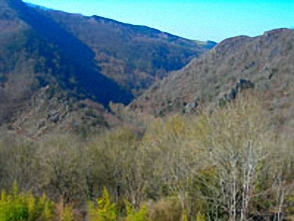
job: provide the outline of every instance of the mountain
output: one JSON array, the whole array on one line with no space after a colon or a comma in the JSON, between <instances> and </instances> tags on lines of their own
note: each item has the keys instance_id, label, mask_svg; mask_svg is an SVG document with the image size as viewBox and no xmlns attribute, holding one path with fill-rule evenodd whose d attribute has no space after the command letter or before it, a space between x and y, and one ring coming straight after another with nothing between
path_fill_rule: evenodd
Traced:
<instances>
[{"instance_id":1,"label":"mountain","mask_svg":"<svg viewBox=\"0 0 294 221\"><path fill-rule=\"evenodd\" d=\"M262 96L268 107L273 110L273 115L276 115L280 122L294 126L293 115L294 117L294 88L291 86L294 81L294 30L286 29L277 29L266 32L262 36L254 37L240 36L224 40L209 52L200 57L195 59L182 69L171 74L162 81L157 83L141 96L130 104L128 108L134 111L148 113L157 116L163 116L170 113L177 112L186 112L188 105L196 102L200 106L205 106L212 103L217 104L221 103L223 99L235 95L237 81L251 82L254 87L254 91Z\"/></svg>"},{"instance_id":2,"label":"mountain","mask_svg":"<svg viewBox=\"0 0 294 221\"><path fill-rule=\"evenodd\" d=\"M43 17L20 1L7 1L1 0L0 23L1 31L0 42L0 95L1 99L0 114L0 125L7 125L10 130L24 135L37 136L60 127L75 129L76 127L80 132L80 127L88 124L81 122L82 118L96 125L98 129L106 126L104 113L107 111L102 107L95 108L94 113L90 117L84 116L88 110L94 109L88 105L86 110L78 110L77 105L84 100L89 99L99 103L107 107L110 100L125 103L130 102L133 96L112 80L102 75L92 63L94 53L80 41L63 30L54 22ZM80 54L79 58L75 58L74 54ZM77 123L73 122L76 118Z\"/></svg>"},{"instance_id":3,"label":"mountain","mask_svg":"<svg viewBox=\"0 0 294 221\"><path fill-rule=\"evenodd\" d=\"M71 14L59 11L38 9L38 12L48 18L54 21L65 30L80 40L95 53L95 61L101 70L101 73L112 79L125 89L129 90L136 96L149 87L158 79L161 79L171 71L180 69L195 57L196 57L215 46L216 42L198 42L185 39L144 26L137 26L123 23L97 16L86 17L78 14Z\"/></svg>"},{"instance_id":4,"label":"mountain","mask_svg":"<svg viewBox=\"0 0 294 221\"><path fill-rule=\"evenodd\" d=\"M33 136L57 129L64 130L75 128L82 133L90 128L106 128L117 123L117 119L107 111L109 102L129 104L137 93L149 87L156 79L166 75L168 71L181 68L194 57L208 50L208 46L174 36L146 27L128 25L95 16L89 17L61 12L28 5L19 0L0 0L0 95L1 99L0 114L0 125L7 125L11 130L28 135Z\"/></svg>"}]
</instances>

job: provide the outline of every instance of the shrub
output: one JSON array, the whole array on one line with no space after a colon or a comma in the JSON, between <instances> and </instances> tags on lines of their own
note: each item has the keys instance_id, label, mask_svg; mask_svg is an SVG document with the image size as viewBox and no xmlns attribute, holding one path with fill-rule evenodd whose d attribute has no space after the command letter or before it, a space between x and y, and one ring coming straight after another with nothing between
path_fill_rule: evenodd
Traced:
<instances>
[{"instance_id":1,"label":"shrub","mask_svg":"<svg viewBox=\"0 0 294 221\"><path fill-rule=\"evenodd\" d=\"M89 215L90 221L116 221L117 214L116 211L116 207L114 203L111 203L110 197L108 192L106 188L104 188L102 197L96 200L96 205L93 204L95 203L89 203Z\"/></svg>"},{"instance_id":2,"label":"shrub","mask_svg":"<svg viewBox=\"0 0 294 221\"><path fill-rule=\"evenodd\" d=\"M127 221L149 221L150 219L148 217L148 212L146 206L147 205L142 205L141 208L137 211L133 208L129 202L126 202L126 207L127 215L125 219Z\"/></svg>"},{"instance_id":3,"label":"shrub","mask_svg":"<svg viewBox=\"0 0 294 221\"><path fill-rule=\"evenodd\" d=\"M183 212L180 201L176 198L178 197L171 197L163 199L162 199L156 202L149 206L148 205L148 209L150 216L150 217L152 220L161 221L180 221L182 217Z\"/></svg>"},{"instance_id":4,"label":"shrub","mask_svg":"<svg viewBox=\"0 0 294 221\"><path fill-rule=\"evenodd\" d=\"M72 208L68 205L66 205L62 212L61 217L61 221L74 221L74 218Z\"/></svg>"},{"instance_id":5,"label":"shrub","mask_svg":"<svg viewBox=\"0 0 294 221\"><path fill-rule=\"evenodd\" d=\"M35 197L30 193L19 193L18 187L16 183L14 183L12 193L8 193L4 190L2 190L0 198L0 221L33 221L38 220L49 221L53 219L54 212L51 201L47 199L46 195L42 195L42 197Z\"/></svg>"},{"instance_id":6,"label":"shrub","mask_svg":"<svg viewBox=\"0 0 294 221\"><path fill-rule=\"evenodd\" d=\"M196 217L196 221L205 221L206 220L204 215L202 213L198 212Z\"/></svg>"}]
</instances>

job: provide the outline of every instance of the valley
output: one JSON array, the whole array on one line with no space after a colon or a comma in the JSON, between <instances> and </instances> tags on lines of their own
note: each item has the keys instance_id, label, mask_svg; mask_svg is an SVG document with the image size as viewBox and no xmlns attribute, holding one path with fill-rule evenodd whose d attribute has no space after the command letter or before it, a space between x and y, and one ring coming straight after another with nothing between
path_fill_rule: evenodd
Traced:
<instances>
[{"instance_id":1,"label":"valley","mask_svg":"<svg viewBox=\"0 0 294 221\"><path fill-rule=\"evenodd\" d=\"M59 11L15 0L0 0L0 220L7 221L118 221L270 221L294 221L294 154L294 88L294 30L285 28L269 30L258 36L235 36L219 42L191 40L144 26L133 25L98 16L86 16Z\"/></svg>"}]
</instances>

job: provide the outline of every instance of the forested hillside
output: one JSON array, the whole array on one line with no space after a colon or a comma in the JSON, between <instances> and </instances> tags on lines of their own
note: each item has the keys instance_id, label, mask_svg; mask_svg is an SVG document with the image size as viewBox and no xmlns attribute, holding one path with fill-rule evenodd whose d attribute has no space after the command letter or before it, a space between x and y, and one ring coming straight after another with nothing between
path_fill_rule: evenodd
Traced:
<instances>
[{"instance_id":1,"label":"forested hillside","mask_svg":"<svg viewBox=\"0 0 294 221\"><path fill-rule=\"evenodd\" d=\"M0 115L0 125L19 135L35 139L52 132L65 130L74 132L79 136L85 136L90 133L97 133L116 126L122 122L109 112L109 102L128 104L133 100L134 96L148 88L155 80L167 75L170 70L180 69L192 59L207 51L213 44L201 44L146 27L129 25L96 16L90 17L45 9L36 6L28 5L19 0L1 0L0 19L1 34L0 39L0 94L1 98Z\"/></svg>"},{"instance_id":2,"label":"forested hillside","mask_svg":"<svg viewBox=\"0 0 294 221\"><path fill-rule=\"evenodd\" d=\"M162 81L155 84L144 94L129 105L130 109L140 112L147 113L157 116L163 116L174 112L183 113L190 109L189 104L197 103L199 107L209 105L218 105L223 102L223 98L236 94L236 86L240 80L251 82L254 86L254 90L261 95L268 104L268 108L272 111L272 115L276 116L278 121L289 130L294 127L293 91L292 82L294 82L294 68L293 64L294 56L294 30L288 29L279 29L266 32L262 35L253 38L244 36L240 36L224 40L208 53L198 59L194 59L191 63L179 71L173 73Z\"/></svg>"},{"instance_id":3,"label":"forested hillside","mask_svg":"<svg viewBox=\"0 0 294 221\"><path fill-rule=\"evenodd\" d=\"M137 133L124 127L82 142L70 134L51 137L41 142L35 143L13 138L3 134L0 145L1 169L0 188L9 190L16 180L20 189L26 191L31 190L36 197L43 191L52 200L59 203L50 210L53 217L69 215L75 220L84 220L86 215L91 220L148 220L160 221L198 220L285 220L292 220L293 210L293 174L294 170L293 137L276 131L272 124L272 115L266 108L267 104L254 93L243 93L239 98L223 107L218 107L212 113L208 108L193 116L183 116L177 115L163 119L148 119L144 133ZM3 196L0 200L0 214L4 214L3 210L5 200ZM98 198L97 202L88 207L88 202Z\"/></svg>"},{"instance_id":4,"label":"forested hillside","mask_svg":"<svg viewBox=\"0 0 294 221\"><path fill-rule=\"evenodd\" d=\"M95 64L101 68L101 73L117 82L124 88L131 91L136 96L140 94L147 89L156 81L168 75L170 71L178 70L187 64L194 58L199 56L216 45L214 42L197 42L186 39L143 26L138 26L117 22L117 21L96 16L87 17L80 15L51 10L44 10L40 9L38 12L54 21L68 32L76 37L89 47L95 54Z\"/></svg>"}]
</instances>

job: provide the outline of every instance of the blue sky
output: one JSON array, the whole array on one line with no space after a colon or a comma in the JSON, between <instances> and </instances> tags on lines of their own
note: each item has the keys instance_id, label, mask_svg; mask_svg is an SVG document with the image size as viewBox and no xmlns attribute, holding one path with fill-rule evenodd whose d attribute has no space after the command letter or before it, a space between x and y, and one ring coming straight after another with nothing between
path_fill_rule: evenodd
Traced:
<instances>
[{"instance_id":1,"label":"blue sky","mask_svg":"<svg viewBox=\"0 0 294 221\"><path fill-rule=\"evenodd\" d=\"M127 23L139 25L144 25L190 39L206 41L211 40L219 42L226 38L241 35L255 36L263 34L266 31L277 28L294 28L294 0L263 0L259 1L247 0L225 0L202 0L198 1L190 0L146 0L142 1L138 0L25 0L23 1L51 8L73 13L80 13L87 16L96 15Z\"/></svg>"}]
</instances>

